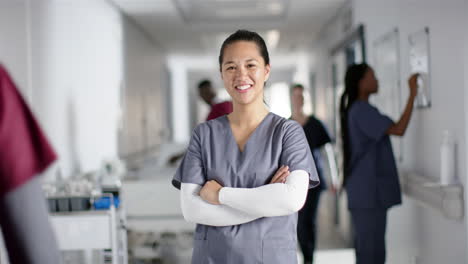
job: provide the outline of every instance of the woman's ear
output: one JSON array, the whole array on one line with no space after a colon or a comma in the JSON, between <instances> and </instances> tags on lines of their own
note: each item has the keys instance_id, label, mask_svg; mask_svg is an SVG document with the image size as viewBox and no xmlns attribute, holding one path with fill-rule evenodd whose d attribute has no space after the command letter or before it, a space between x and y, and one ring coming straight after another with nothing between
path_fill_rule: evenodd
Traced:
<instances>
[{"instance_id":1,"label":"woman's ear","mask_svg":"<svg viewBox=\"0 0 468 264\"><path fill-rule=\"evenodd\" d=\"M268 81L270 74L270 70L271 68L269 64L268 63L265 67L265 82Z\"/></svg>"},{"instance_id":2,"label":"woman's ear","mask_svg":"<svg viewBox=\"0 0 468 264\"><path fill-rule=\"evenodd\" d=\"M357 94L358 96L362 93L362 89L364 88L362 88L365 83L364 82L364 78L362 78L362 79L358 81L357 90Z\"/></svg>"}]
</instances>

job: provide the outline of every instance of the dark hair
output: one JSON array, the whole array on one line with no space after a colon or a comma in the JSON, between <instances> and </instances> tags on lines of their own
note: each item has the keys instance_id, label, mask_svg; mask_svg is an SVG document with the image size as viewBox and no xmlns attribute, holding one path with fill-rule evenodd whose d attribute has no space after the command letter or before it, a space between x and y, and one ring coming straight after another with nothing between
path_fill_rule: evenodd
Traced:
<instances>
[{"instance_id":1,"label":"dark hair","mask_svg":"<svg viewBox=\"0 0 468 264\"><path fill-rule=\"evenodd\" d=\"M198 85L198 88L201 89L203 87L207 86L211 86L211 81L207 79L203 79L205 80L200 81Z\"/></svg>"},{"instance_id":2,"label":"dark hair","mask_svg":"<svg viewBox=\"0 0 468 264\"><path fill-rule=\"evenodd\" d=\"M219 64L220 72L222 69L222 65L224 53L226 47L238 41L243 41L254 42L258 48L261 56L262 56L266 65L270 64L269 55L267 47L264 40L258 33L246 30L238 30L229 36L223 43L220 50L219 59Z\"/></svg>"},{"instance_id":3,"label":"dark hair","mask_svg":"<svg viewBox=\"0 0 468 264\"><path fill-rule=\"evenodd\" d=\"M363 79L365 74L371 67L365 63L361 64L356 64L350 65L347 69L345 77L345 89L342 95L340 102L340 116L341 132L343 152L343 166L344 176L343 185L345 185L349 175L351 152L349 136L348 131L348 112L353 103L357 100L359 92L359 82Z\"/></svg>"},{"instance_id":4,"label":"dark hair","mask_svg":"<svg viewBox=\"0 0 468 264\"><path fill-rule=\"evenodd\" d=\"M303 85L298 83L291 85L290 88L290 94L292 94L293 90L296 89L301 89L303 91L305 90Z\"/></svg>"}]
</instances>

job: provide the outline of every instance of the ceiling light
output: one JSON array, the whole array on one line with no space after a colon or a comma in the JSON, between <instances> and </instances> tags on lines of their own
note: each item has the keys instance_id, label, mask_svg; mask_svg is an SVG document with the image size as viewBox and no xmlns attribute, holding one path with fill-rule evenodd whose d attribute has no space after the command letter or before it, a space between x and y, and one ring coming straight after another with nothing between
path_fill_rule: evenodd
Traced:
<instances>
[{"instance_id":1,"label":"ceiling light","mask_svg":"<svg viewBox=\"0 0 468 264\"><path fill-rule=\"evenodd\" d=\"M268 5L268 9L271 13L272 14L277 15L282 13L283 11L283 6L282 4L278 2L273 2L275 3L271 3Z\"/></svg>"},{"instance_id":2,"label":"ceiling light","mask_svg":"<svg viewBox=\"0 0 468 264\"><path fill-rule=\"evenodd\" d=\"M275 50L278 44L280 37L280 32L277 30L271 30L266 33L266 43L268 47L268 49L272 51Z\"/></svg>"}]
</instances>

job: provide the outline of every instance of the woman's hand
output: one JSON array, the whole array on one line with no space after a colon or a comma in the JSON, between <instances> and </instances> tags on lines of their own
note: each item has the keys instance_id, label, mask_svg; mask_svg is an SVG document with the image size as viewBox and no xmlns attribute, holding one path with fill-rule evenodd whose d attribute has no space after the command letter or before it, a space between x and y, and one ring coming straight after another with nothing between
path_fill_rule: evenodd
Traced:
<instances>
[{"instance_id":1,"label":"woman's hand","mask_svg":"<svg viewBox=\"0 0 468 264\"><path fill-rule=\"evenodd\" d=\"M214 180L209 180L211 181L207 181L200 191L199 196L205 201L212 204L216 205L220 205L219 198L219 192L222 187L219 183Z\"/></svg>"},{"instance_id":2,"label":"woman's hand","mask_svg":"<svg viewBox=\"0 0 468 264\"><path fill-rule=\"evenodd\" d=\"M386 132L389 135L404 136L406 130L408 126L412 113L415 99L417 95L418 91L418 81L419 73L414 73L416 74L412 74L408 80L408 85L410 90L410 94L408 98L406 106L398 122L388 128Z\"/></svg>"},{"instance_id":3,"label":"woman's hand","mask_svg":"<svg viewBox=\"0 0 468 264\"><path fill-rule=\"evenodd\" d=\"M290 172L289 171L289 167L284 165L283 164L277 171L273 177L270 183L270 184L277 183L285 183L287 176L289 176Z\"/></svg>"},{"instance_id":4,"label":"woman's hand","mask_svg":"<svg viewBox=\"0 0 468 264\"><path fill-rule=\"evenodd\" d=\"M417 96L418 90L418 83L417 83L419 75L420 74L416 73L412 75L411 75L409 79L408 80L408 84L410 91L410 96L414 98L415 97Z\"/></svg>"}]
</instances>

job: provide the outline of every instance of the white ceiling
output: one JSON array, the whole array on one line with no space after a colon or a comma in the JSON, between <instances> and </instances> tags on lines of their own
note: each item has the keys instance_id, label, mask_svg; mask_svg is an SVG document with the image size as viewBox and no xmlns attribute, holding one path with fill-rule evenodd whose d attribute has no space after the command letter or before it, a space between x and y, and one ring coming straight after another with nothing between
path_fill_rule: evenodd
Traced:
<instances>
[{"instance_id":1,"label":"white ceiling","mask_svg":"<svg viewBox=\"0 0 468 264\"><path fill-rule=\"evenodd\" d=\"M258 31L265 39L269 32L273 30L279 31L279 40L276 51L283 52L292 52L307 49L311 44L321 29L347 0L112 0L122 11L151 36L154 41L168 53L201 54L216 54L224 38L237 29L242 28Z\"/></svg>"}]
</instances>

